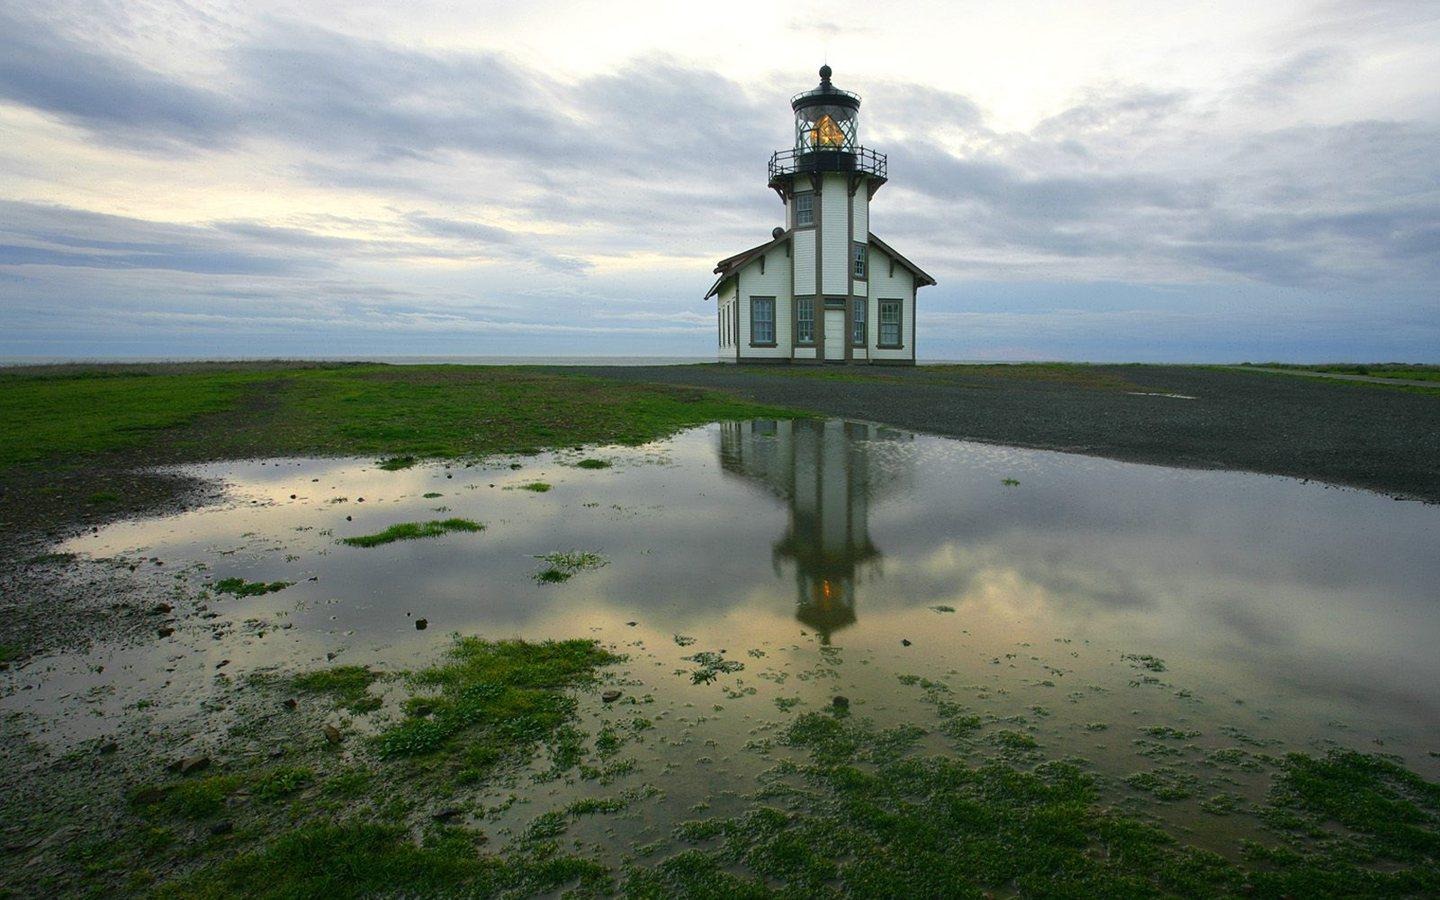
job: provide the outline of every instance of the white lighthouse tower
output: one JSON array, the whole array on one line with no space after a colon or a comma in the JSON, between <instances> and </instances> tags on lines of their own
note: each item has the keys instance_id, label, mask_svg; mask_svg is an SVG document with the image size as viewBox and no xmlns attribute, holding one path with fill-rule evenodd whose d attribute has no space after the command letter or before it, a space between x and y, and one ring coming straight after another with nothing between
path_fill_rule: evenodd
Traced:
<instances>
[{"instance_id":1,"label":"white lighthouse tower","mask_svg":"<svg viewBox=\"0 0 1440 900\"><path fill-rule=\"evenodd\" d=\"M833 86L829 65L820 67L820 85L791 98L796 133L793 148L771 154L768 183L785 204L785 226L775 228L769 241L718 262L714 271L718 277L704 299L716 298L719 360L729 362L913 364L916 358L915 303L917 289L937 282L870 231L870 201L888 178L887 156L858 144L860 96Z\"/></svg>"}]
</instances>

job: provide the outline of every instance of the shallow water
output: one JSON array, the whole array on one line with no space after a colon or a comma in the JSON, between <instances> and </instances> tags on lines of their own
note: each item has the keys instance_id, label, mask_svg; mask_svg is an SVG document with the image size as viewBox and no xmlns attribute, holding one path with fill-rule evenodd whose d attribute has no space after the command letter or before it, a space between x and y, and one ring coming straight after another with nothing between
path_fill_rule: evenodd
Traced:
<instances>
[{"instance_id":1,"label":"shallow water","mask_svg":"<svg viewBox=\"0 0 1440 900\"><path fill-rule=\"evenodd\" d=\"M226 577L296 583L276 594L209 601L215 618L187 624L170 640L36 662L15 676L31 688L0 699L0 708L43 715L47 735L60 745L103 733L142 702L150 728L192 721L196 710L229 683L214 668L227 659L226 676L350 663L397 671L434 662L454 632L497 638L595 637L631 657L609 675L628 695L612 708L589 696L581 707L586 728L643 714L658 726L626 751L641 764L634 775L604 789L567 780L540 788L530 808L498 818L516 828L548 803L644 784L660 787L659 813L601 825L634 841L663 835L698 803L722 813L774 759L762 742L790 717L774 701L818 709L844 693L857 713L884 723L927 719L926 692L899 676L929 678L996 728L1031 733L1046 756L1080 755L1114 778L1168 763L1201 779L1193 800L1171 807L1178 822L1194 820L1194 804L1220 790L1255 795L1241 774L1201 766L1216 747L1314 750L1335 745L1390 752L1433 779L1440 747L1440 508L1280 478L1237 473L1178 470L962 442L843 421L752 422L709 425L642 448L608 448L384 472L371 460L269 460L189 468L230 485L231 502L179 515L117 524L58 548L163 570L192 590ZM487 530L358 549L337 542L397 523L455 516L483 522ZM608 563L559 585L538 582L541 553L592 550ZM695 652L720 651L745 669L694 685ZM1139 729L1160 724L1199 733L1181 741L1155 739ZM576 468L584 456L613 462L606 470ZM1206 820L1207 844L1230 827ZM554 486L544 494L519 488L537 480ZM1162 658L1160 671L1132 655Z\"/></svg>"}]
</instances>

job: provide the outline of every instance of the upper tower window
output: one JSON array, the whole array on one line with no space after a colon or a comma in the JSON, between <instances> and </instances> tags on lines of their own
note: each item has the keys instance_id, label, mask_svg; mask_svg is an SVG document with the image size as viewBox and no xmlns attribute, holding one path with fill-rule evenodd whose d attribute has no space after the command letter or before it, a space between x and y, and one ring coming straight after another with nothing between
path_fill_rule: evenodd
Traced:
<instances>
[{"instance_id":1,"label":"upper tower window","mask_svg":"<svg viewBox=\"0 0 1440 900\"><path fill-rule=\"evenodd\" d=\"M794 199L795 205L795 226L810 226L814 224L814 201L815 197L813 192L804 192L796 195Z\"/></svg>"},{"instance_id":2,"label":"upper tower window","mask_svg":"<svg viewBox=\"0 0 1440 900\"><path fill-rule=\"evenodd\" d=\"M865 243L858 242L854 242L852 246L852 261L854 278L862 280L867 279L867 252L868 248Z\"/></svg>"}]
</instances>

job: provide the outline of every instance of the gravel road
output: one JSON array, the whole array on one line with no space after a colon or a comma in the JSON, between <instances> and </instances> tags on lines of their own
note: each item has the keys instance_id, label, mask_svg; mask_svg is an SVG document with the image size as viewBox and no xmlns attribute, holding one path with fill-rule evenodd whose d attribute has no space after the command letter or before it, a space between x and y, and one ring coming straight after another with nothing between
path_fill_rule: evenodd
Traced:
<instances>
[{"instance_id":1,"label":"gravel road","mask_svg":"<svg viewBox=\"0 0 1440 900\"><path fill-rule=\"evenodd\" d=\"M961 438L1193 468L1223 468L1299 477L1364 488L1400 497L1440 502L1440 392L1422 393L1341 381L1202 367L1166 366L1083 367L1046 381L1043 374L996 368L805 369L718 366L594 367L582 371L614 379L681 384L729 391L749 399L837 416L881 422L916 431Z\"/></svg>"}]
</instances>

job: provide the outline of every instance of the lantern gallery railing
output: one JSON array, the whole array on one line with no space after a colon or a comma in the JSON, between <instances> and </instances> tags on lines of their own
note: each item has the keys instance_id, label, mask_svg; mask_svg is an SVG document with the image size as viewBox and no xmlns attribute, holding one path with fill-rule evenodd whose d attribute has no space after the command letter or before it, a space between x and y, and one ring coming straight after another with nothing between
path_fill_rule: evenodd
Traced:
<instances>
[{"instance_id":1,"label":"lantern gallery railing","mask_svg":"<svg viewBox=\"0 0 1440 900\"><path fill-rule=\"evenodd\" d=\"M795 150L775 151L769 162L769 177L772 182L802 173L823 172L860 172L884 179L888 179L888 161L886 155L863 147L858 147L853 151L825 150Z\"/></svg>"}]
</instances>

